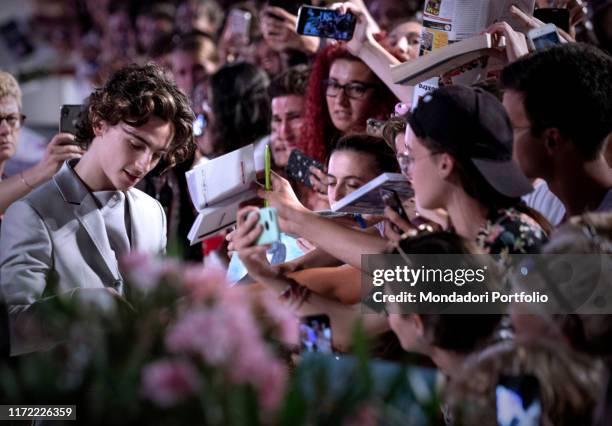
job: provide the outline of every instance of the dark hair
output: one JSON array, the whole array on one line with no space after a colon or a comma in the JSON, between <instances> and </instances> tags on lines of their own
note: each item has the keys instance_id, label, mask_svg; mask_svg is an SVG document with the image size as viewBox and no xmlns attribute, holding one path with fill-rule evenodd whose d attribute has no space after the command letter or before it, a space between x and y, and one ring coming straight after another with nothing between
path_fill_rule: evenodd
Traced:
<instances>
[{"instance_id":1,"label":"dark hair","mask_svg":"<svg viewBox=\"0 0 612 426\"><path fill-rule=\"evenodd\" d=\"M177 34L173 33L166 33L155 36L147 53L148 57L153 59L157 59L172 52Z\"/></svg>"},{"instance_id":2,"label":"dark hair","mask_svg":"<svg viewBox=\"0 0 612 426\"><path fill-rule=\"evenodd\" d=\"M213 155L218 156L247 145L268 134L270 130L271 114L270 99L268 93L269 79L265 71L249 63L234 63L224 66L210 78L209 85L212 101L211 107L215 118L210 128L213 144Z\"/></svg>"},{"instance_id":3,"label":"dark hair","mask_svg":"<svg viewBox=\"0 0 612 426\"><path fill-rule=\"evenodd\" d=\"M308 66L302 64L291 67L277 77L272 80L269 90L270 100L279 97L292 95L305 96L310 74L310 70Z\"/></svg>"},{"instance_id":4,"label":"dark hair","mask_svg":"<svg viewBox=\"0 0 612 426\"><path fill-rule=\"evenodd\" d=\"M131 65L120 69L111 75L104 86L95 90L88 99L85 108L86 113L82 114L76 126L76 140L83 148L87 148L95 137L93 126L102 120L113 126L121 122L137 127L144 125L153 115L172 124L173 130L173 138L166 157L166 161L170 167L182 161L192 153L195 147L193 136L192 125L195 118L188 99L168 77L158 65L148 64L143 66Z\"/></svg>"},{"instance_id":5,"label":"dark hair","mask_svg":"<svg viewBox=\"0 0 612 426\"><path fill-rule=\"evenodd\" d=\"M576 43L568 43L542 50L523 57L505 67L501 75L501 82L503 89L516 91L524 95L524 104L527 115L532 125L531 131L534 136L538 136L547 128L554 127L571 140L587 160L595 158L602 148L605 139L612 129L612 58L597 48L588 45Z\"/></svg>"},{"instance_id":6,"label":"dark hair","mask_svg":"<svg viewBox=\"0 0 612 426\"><path fill-rule=\"evenodd\" d=\"M425 328L426 336L429 343L443 349L463 353L469 353L475 350L492 336L501 321L502 315L494 314L481 315L467 314L463 315L419 314ZM416 255L427 255L419 258L420 264L424 260L432 263L432 268L440 267L438 257L429 255L437 255L478 254L478 249L476 245L455 233L444 231L424 234L400 241L400 247L407 256ZM452 262L475 262L467 255L465 259L453 258Z\"/></svg>"},{"instance_id":7,"label":"dark hair","mask_svg":"<svg viewBox=\"0 0 612 426\"><path fill-rule=\"evenodd\" d=\"M351 151L368 155L372 157L375 162L377 170L377 174L389 172L394 173L399 173L399 166L392 149L385 143L384 139L366 134L350 134L340 138L336 145L329 155L327 163L332 154L339 151Z\"/></svg>"},{"instance_id":8,"label":"dark hair","mask_svg":"<svg viewBox=\"0 0 612 426\"><path fill-rule=\"evenodd\" d=\"M178 52L185 52L191 55L198 55L202 52L204 52L206 56L204 57L217 65L220 61L219 53L214 40L209 34L198 30L193 30L188 32L180 34L176 34L173 36L172 43L169 53Z\"/></svg>"}]
</instances>

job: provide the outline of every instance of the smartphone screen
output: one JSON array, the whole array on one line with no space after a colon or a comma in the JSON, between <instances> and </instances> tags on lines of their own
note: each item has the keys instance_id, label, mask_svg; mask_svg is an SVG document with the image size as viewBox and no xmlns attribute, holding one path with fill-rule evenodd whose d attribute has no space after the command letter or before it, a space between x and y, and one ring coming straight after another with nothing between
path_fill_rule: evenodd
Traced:
<instances>
[{"instance_id":1,"label":"smartphone screen","mask_svg":"<svg viewBox=\"0 0 612 426\"><path fill-rule=\"evenodd\" d=\"M537 378L529 375L521 376L501 376L496 387L496 400L497 422L498 426L539 426L542 411L540 398L539 385Z\"/></svg>"},{"instance_id":2,"label":"smartphone screen","mask_svg":"<svg viewBox=\"0 0 612 426\"><path fill-rule=\"evenodd\" d=\"M561 40L556 32L549 32L537 37L531 39L534 46L535 50L539 50L544 49L557 44L561 44Z\"/></svg>"},{"instance_id":3,"label":"smartphone screen","mask_svg":"<svg viewBox=\"0 0 612 426\"><path fill-rule=\"evenodd\" d=\"M565 8L540 8L534 10L534 17L545 23L551 23L567 32L569 31L569 25L570 17L569 10Z\"/></svg>"},{"instance_id":4,"label":"smartphone screen","mask_svg":"<svg viewBox=\"0 0 612 426\"><path fill-rule=\"evenodd\" d=\"M332 353L332 332L328 315L320 314L322 315L313 315L300 318L299 330L301 350L307 352Z\"/></svg>"},{"instance_id":5,"label":"smartphone screen","mask_svg":"<svg viewBox=\"0 0 612 426\"><path fill-rule=\"evenodd\" d=\"M297 26L297 32L304 35L335 39L340 40L349 40L352 38L356 23L356 17L349 13L342 15L337 11L329 9L307 6L302 6L299 11Z\"/></svg>"}]
</instances>

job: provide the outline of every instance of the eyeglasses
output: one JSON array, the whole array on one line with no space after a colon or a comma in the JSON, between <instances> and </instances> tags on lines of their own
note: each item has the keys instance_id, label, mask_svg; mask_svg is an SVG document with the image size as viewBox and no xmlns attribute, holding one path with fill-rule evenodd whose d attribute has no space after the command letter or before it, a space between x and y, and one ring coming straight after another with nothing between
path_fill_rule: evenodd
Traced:
<instances>
[{"instance_id":1,"label":"eyeglasses","mask_svg":"<svg viewBox=\"0 0 612 426\"><path fill-rule=\"evenodd\" d=\"M369 89L377 88L380 85L373 83L369 83L355 82L347 83L343 85L332 79L327 79L329 80L324 80L325 94L329 97L336 97L342 90L346 97L353 99L361 99L366 93Z\"/></svg>"},{"instance_id":2,"label":"eyeglasses","mask_svg":"<svg viewBox=\"0 0 612 426\"><path fill-rule=\"evenodd\" d=\"M0 115L0 126L5 119L7 123L10 128L15 129L19 129L26 118L26 116L22 114L9 114L7 115Z\"/></svg>"},{"instance_id":3,"label":"eyeglasses","mask_svg":"<svg viewBox=\"0 0 612 426\"><path fill-rule=\"evenodd\" d=\"M396 158L400 167L402 174L407 175L411 173L417 160L435 155L441 154L443 152L431 152L423 156L415 157L408 152L403 152L396 155Z\"/></svg>"}]
</instances>

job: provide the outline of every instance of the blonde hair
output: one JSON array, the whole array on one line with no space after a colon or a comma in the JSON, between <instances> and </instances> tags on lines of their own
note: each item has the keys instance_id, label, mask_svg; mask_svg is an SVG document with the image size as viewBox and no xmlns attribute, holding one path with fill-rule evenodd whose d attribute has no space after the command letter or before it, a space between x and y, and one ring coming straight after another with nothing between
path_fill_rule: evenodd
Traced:
<instances>
[{"instance_id":1,"label":"blonde hair","mask_svg":"<svg viewBox=\"0 0 612 426\"><path fill-rule=\"evenodd\" d=\"M603 384L605 366L601 362L557 343L549 341L513 342L507 341L490 347L466 361L465 368L460 377L449 388L446 397L455 424L467 425L478 424L482 426L497 425L496 416L496 387L501 376L517 376L526 375L535 377L539 384L539 395L542 406L542 415L556 426L569 426L590 425L592 413Z\"/></svg>"},{"instance_id":2,"label":"blonde hair","mask_svg":"<svg viewBox=\"0 0 612 426\"><path fill-rule=\"evenodd\" d=\"M20 111L22 107L22 94L21 90L17 81L10 73L0 70L0 99L9 96L14 97L17 102Z\"/></svg>"}]
</instances>

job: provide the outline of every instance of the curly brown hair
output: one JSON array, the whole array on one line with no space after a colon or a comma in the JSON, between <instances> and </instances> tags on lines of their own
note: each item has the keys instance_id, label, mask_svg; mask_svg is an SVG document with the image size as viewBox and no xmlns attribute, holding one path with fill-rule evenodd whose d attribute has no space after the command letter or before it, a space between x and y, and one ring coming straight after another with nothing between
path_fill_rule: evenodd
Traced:
<instances>
[{"instance_id":1,"label":"curly brown hair","mask_svg":"<svg viewBox=\"0 0 612 426\"><path fill-rule=\"evenodd\" d=\"M165 159L169 169L189 157L195 148L192 126L195 117L188 99L158 65L148 64L143 66L131 65L118 70L110 77L102 88L97 88L90 96L76 126L76 141L85 150L94 138L94 124L103 120L112 126L122 122L138 128L146 123L152 115L172 124L174 134Z\"/></svg>"}]
</instances>

